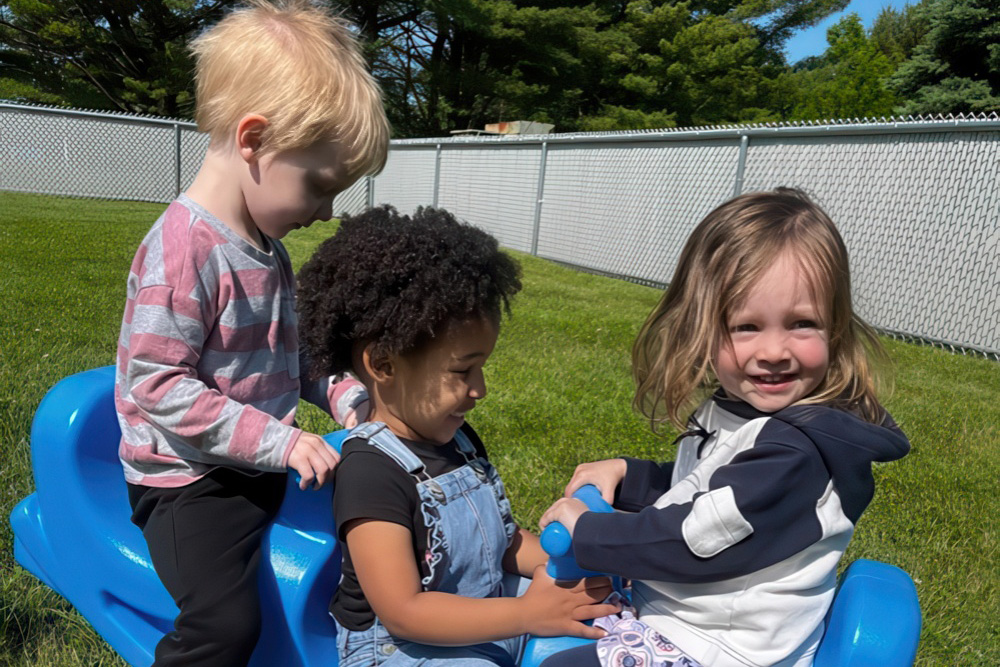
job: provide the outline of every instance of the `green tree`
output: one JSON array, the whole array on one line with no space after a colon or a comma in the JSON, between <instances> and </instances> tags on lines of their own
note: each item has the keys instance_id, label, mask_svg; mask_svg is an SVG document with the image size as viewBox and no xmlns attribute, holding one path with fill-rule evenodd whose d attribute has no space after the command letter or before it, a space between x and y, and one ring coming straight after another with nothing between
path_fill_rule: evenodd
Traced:
<instances>
[{"instance_id":1,"label":"green tree","mask_svg":"<svg viewBox=\"0 0 1000 667\"><path fill-rule=\"evenodd\" d=\"M779 76L784 68L783 44L794 31L813 24L847 4L847 0L689 0L682 2L663 0L632 0L621 5L616 13L605 7L607 19L591 42L599 47L583 55L585 76L575 125L580 129L632 129L639 127L683 126L778 119L773 103L783 96Z\"/></svg>"},{"instance_id":2,"label":"green tree","mask_svg":"<svg viewBox=\"0 0 1000 667\"><path fill-rule=\"evenodd\" d=\"M893 71L893 66L889 59L867 35L858 15L851 13L829 28L827 33L828 49L811 67L791 74L796 90L796 102L789 119L798 120L875 117L890 115L897 102L895 95L886 87L886 81Z\"/></svg>"},{"instance_id":3,"label":"green tree","mask_svg":"<svg viewBox=\"0 0 1000 667\"><path fill-rule=\"evenodd\" d=\"M920 6L920 16L930 27L912 53L891 78L890 84L905 101L896 109L901 114L939 114L1000 111L1000 7L995 0L930 0Z\"/></svg>"},{"instance_id":4,"label":"green tree","mask_svg":"<svg viewBox=\"0 0 1000 667\"><path fill-rule=\"evenodd\" d=\"M771 105L783 95L778 79L784 65L783 44L794 30L811 25L847 4L847 0L600 0L585 5L575 0L424 0L423 6L394 5L391 12L375 0L366 1L350 10L373 45L373 69L383 86L394 127L404 136L446 134L450 129L477 128L498 120L524 119L555 123L559 131L629 129L778 118ZM387 28L368 29L386 22L394 13L404 19Z\"/></svg>"},{"instance_id":5,"label":"green tree","mask_svg":"<svg viewBox=\"0 0 1000 667\"><path fill-rule=\"evenodd\" d=\"M206 25L218 20L224 7L234 4L236 0L90 0L83 2L68 0L7 0L0 2L0 92L24 100L174 116L190 116L193 87L190 58L186 48L187 41Z\"/></svg>"},{"instance_id":6,"label":"green tree","mask_svg":"<svg viewBox=\"0 0 1000 667\"><path fill-rule=\"evenodd\" d=\"M874 21L870 33L870 38L878 50L886 56L894 67L911 57L914 50L930 28L922 8L933 0L922 0L917 4L909 4L898 10L889 6L884 7Z\"/></svg>"}]
</instances>

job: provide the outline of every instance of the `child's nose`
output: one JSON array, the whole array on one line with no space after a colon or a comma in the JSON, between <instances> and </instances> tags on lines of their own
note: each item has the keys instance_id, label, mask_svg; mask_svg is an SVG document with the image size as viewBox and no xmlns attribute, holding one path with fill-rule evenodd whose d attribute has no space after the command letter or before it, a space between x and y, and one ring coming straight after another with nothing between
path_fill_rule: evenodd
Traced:
<instances>
[{"instance_id":1,"label":"child's nose","mask_svg":"<svg viewBox=\"0 0 1000 667\"><path fill-rule=\"evenodd\" d=\"M784 361L790 358L787 342L787 337L783 334L775 332L773 333L768 333L761 337L757 352L758 359L764 361L774 363Z\"/></svg>"},{"instance_id":2,"label":"child's nose","mask_svg":"<svg viewBox=\"0 0 1000 667\"><path fill-rule=\"evenodd\" d=\"M484 398L487 393L487 388L483 372L481 370L476 372L470 380L469 389L469 396L477 400Z\"/></svg>"}]
</instances>

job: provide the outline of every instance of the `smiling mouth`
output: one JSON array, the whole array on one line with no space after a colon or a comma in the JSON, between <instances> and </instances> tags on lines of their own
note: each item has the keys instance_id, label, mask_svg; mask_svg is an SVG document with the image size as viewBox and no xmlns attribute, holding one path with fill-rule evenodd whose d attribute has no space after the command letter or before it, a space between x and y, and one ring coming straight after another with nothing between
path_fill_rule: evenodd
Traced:
<instances>
[{"instance_id":1,"label":"smiling mouth","mask_svg":"<svg viewBox=\"0 0 1000 667\"><path fill-rule=\"evenodd\" d=\"M749 376L750 381L756 386L766 389L782 389L791 383L797 376L796 374L786 373L781 374L773 374Z\"/></svg>"}]
</instances>

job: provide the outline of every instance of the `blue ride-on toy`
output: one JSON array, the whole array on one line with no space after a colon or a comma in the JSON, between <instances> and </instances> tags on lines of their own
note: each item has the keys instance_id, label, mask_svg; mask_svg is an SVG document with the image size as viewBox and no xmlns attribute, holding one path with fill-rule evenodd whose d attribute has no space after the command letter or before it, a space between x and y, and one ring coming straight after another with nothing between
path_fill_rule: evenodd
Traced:
<instances>
[{"instance_id":1,"label":"blue ride-on toy","mask_svg":"<svg viewBox=\"0 0 1000 667\"><path fill-rule=\"evenodd\" d=\"M131 665L151 665L155 644L171 627L178 610L155 574L142 533L130 521L130 509L117 453L120 433L114 407L114 367L102 367L64 378L49 391L36 412L31 431L31 450L36 490L15 507L10 518L15 537L15 556L18 562L74 605L101 636ZM336 666L337 658L334 623L327 613L328 600L339 580L341 558L333 530L331 488L301 491L291 479L283 505L264 539L259 583L264 612L262 634L250 664L257 666ZM859 559L846 570L827 621L827 630L815 663L819 667L877 665L881 667L912 665L922 622L915 587L906 572L886 564ZM578 578L568 536L554 523L543 534L543 541L555 555L548 569L556 578ZM571 638L533 639L529 641L521 667L534 667L549 654L585 641ZM610 511L593 489L580 492L594 510ZM339 448L344 430L325 436L330 443Z\"/></svg>"}]
</instances>

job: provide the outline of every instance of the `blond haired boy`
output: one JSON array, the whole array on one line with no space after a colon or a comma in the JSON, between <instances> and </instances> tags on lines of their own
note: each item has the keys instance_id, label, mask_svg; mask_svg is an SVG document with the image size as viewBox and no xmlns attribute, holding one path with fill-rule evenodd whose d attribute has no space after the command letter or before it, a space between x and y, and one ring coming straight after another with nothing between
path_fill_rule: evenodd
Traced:
<instances>
[{"instance_id":1,"label":"blond haired boy","mask_svg":"<svg viewBox=\"0 0 1000 667\"><path fill-rule=\"evenodd\" d=\"M143 240L131 267L117 359L116 402L122 433L120 451L135 522L144 532L155 569L180 610L174 629L157 644L155 665L242 665L248 662L259 636L261 611L256 583L262 533L282 502L288 468L302 476L301 487L326 483L338 454L317 435L301 431L293 421L300 396L324 408L339 422L348 426L367 417L368 405L363 386L349 375L309 381L308 358L298 348L294 275L281 239L292 230L332 217L332 199L363 175L380 172L386 159L389 131L378 87L367 71L357 42L343 22L304 0L272 4L256 0L228 15L195 41L198 125L211 136L203 164L189 189L170 205Z\"/></svg>"}]
</instances>

